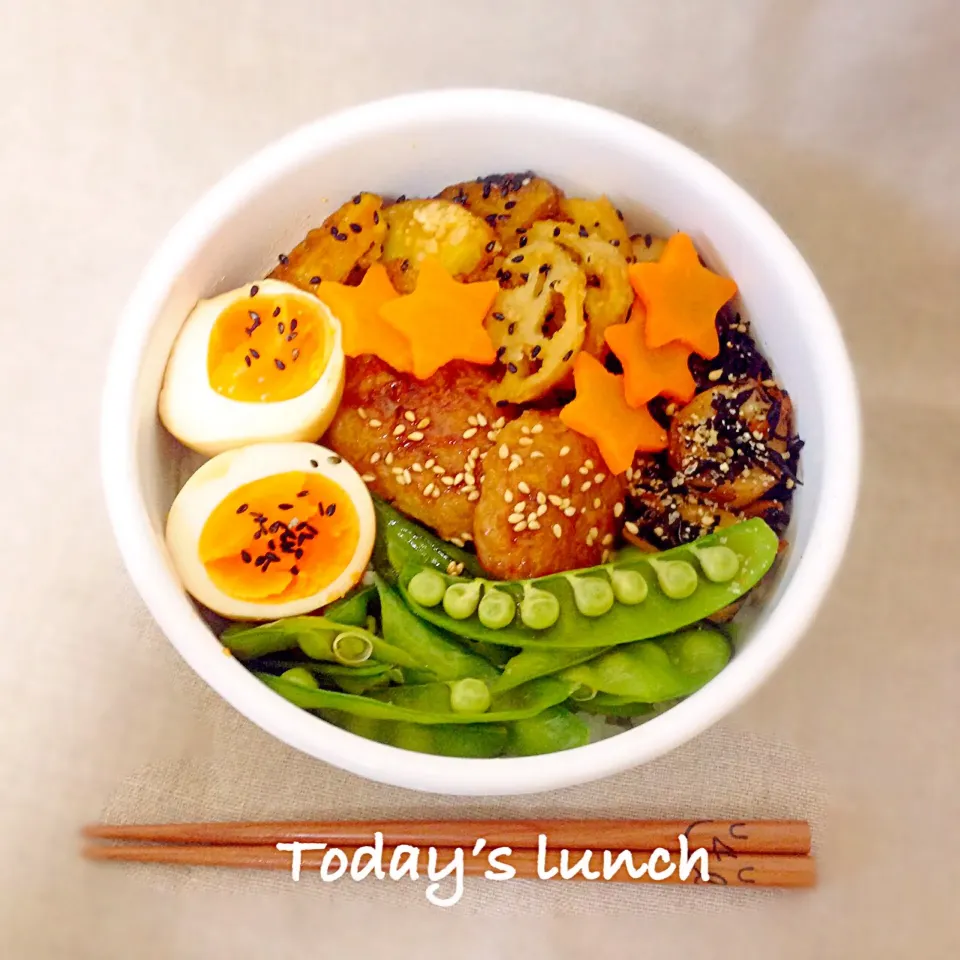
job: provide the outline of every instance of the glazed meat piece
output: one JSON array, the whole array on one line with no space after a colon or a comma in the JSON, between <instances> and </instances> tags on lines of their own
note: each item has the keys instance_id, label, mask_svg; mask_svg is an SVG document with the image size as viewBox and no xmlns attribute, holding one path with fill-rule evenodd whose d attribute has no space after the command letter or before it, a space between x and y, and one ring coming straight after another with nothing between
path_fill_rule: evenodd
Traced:
<instances>
[{"instance_id":1,"label":"glazed meat piece","mask_svg":"<svg viewBox=\"0 0 960 960\"><path fill-rule=\"evenodd\" d=\"M594 442L566 427L556 414L529 410L500 430L497 442L484 458L481 492L474 519L474 537L478 556L485 569L500 579L528 578L599 564L607 557L620 528L626 486L623 478L610 475Z\"/></svg>"},{"instance_id":2,"label":"glazed meat piece","mask_svg":"<svg viewBox=\"0 0 960 960\"><path fill-rule=\"evenodd\" d=\"M488 394L493 379L483 367L457 361L447 364L424 382L408 374L400 374L374 356L347 358L345 390L339 410L325 437L325 443L351 463L366 480L372 492L393 503L401 511L435 529L440 536L460 545L472 538L474 512L480 497L479 486L483 454L496 442L499 428L506 422L507 413L494 405Z\"/></svg>"}]
</instances>

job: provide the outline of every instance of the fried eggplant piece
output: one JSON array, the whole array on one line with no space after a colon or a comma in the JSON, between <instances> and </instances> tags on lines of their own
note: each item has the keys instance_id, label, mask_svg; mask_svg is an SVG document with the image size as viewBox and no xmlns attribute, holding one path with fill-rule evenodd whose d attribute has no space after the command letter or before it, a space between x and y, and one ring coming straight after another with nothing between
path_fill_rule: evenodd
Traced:
<instances>
[{"instance_id":1,"label":"fried eggplant piece","mask_svg":"<svg viewBox=\"0 0 960 960\"><path fill-rule=\"evenodd\" d=\"M554 184L529 172L497 174L448 186L437 196L458 204L483 219L497 233L505 251L518 246L519 239L535 221L557 217L559 213L562 193Z\"/></svg>"},{"instance_id":2,"label":"fried eggplant piece","mask_svg":"<svg viewBox=\"0 0 960 960\"><path fill-rule=\"evenodd\" d=\"M380 257L386 232L386 225L382 216L383 199L375 194L361 192L345 203L326 219L320 227L309 231L307 235L289 254L282 256L279 265L269 274L270 278L284 281L313 293L321 281L344 282L362 272Z\"/></svg>"},{"instance_id":3,"label":"fried eggplant piece","mask_svg":"<svg viewBox=\"0 0 960 960\"><path fill-rule=\"evenodd\" d=\"M500 248L495 232L482 220L455 203L434 199L430 200L407 200L388 206L384 212L386 235L383 248L384 264L395 287L401 293L410 293L415 287L420 264L426 256L436 256L449 273L458 280L468 281L478 279L493 261Z\"/></svg>"},{"instance_id":4,"label":"fried eggplant piece","mask_svg":"<svg viewBox=\"0 0 960 960\"><path fill-rule=\"evenodd\" d=\"M365 478L372 492L393 503L398 509L430 527L442 537L461 545L472 537L474 512L478 501L483 454L495 444L499 428L511 413L495 407L488 394L493 381L487 369L458 360L446 365L425 381L396 371L374 356L347 358L344 396L324 442L350 463Z\"/></svg>"},{"instance_id":5,"label":"fried eggplant piece","mask_svg":"<svg viewBox=\"0 0 960 960\"><path fill-rule=\"evenodd\" d=\"M619 532L626 486L624 479L608 474L595 442L567 428L555 413L529 410L500 430L497 442L484 456L481 494L474 519L474 538L479 561L490 574L501 579L522 579L604 563Z\"/></svg>"}]
</instances>

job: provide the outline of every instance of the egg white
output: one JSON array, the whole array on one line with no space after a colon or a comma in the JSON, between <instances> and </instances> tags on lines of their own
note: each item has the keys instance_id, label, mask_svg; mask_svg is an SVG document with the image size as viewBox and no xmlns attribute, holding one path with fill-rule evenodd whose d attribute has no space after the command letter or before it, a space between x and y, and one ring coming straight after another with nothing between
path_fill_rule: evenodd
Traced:
<instances>
[{"instance_id":1,"label":"egg white","mask_svg":"<svg viewBox=\"0 0 960 960\"><path fill-rule=\"evenodd\" d=\"M209 342L215 323L224 310L238 300L249 297L250 284L198 303L183 325L173 346L166 368L158 406L161 422L183 445L209 456L246 444L268 441L314 440L320 437L333 419L342 395L344 380L344 357L340 323L327 306L311 294L284 282L273 280L255 281L263 296L286 295L302 301L325 321L330 348L329 358L322 374L315 384L304 393L291 399L273 402L238 401L219 394L210 383L208 371Z\"/></svg>"},{"instance_id":2,"label":"egg white","mask_svg":"<svg viewBox=\"0 0 960 960\"><path fill-rule=\"evenodd\" d=\"M308 613L341 597L362 578L373 549L376 523L372 501L366 485L351 465L328 449L312 442L258 443L222 453L203 464L189 479L179 493L169 511L166 527L166 544L175 568L187 592L211 610L227 618L242 620L271 620ZM353 556L339 575L324 588L311 595L283 602L261 603L238 599L223 592L211 579L199 555L199 541L204 526L213 510L238 487L263 478L290 471L321 474L342 488L357 512L359 537Z\"/></svg>"}]
</instances>

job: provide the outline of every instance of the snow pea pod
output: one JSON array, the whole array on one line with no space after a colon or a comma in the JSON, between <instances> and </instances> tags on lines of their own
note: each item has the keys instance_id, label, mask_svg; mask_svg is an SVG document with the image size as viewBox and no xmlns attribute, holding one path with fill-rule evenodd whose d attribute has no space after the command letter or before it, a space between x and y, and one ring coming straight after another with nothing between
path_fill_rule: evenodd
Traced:
<instances>
[{"instance_id":1,"label":"snow pea pod","mask_svg":"<svg viewBox=\"0 0 960 960\"><path fill-rule=\"evenodd\" d=\"M655 703L676 699L693 693L718 674L729 661L731 653L729 642L719 630L706 627L694 627L666 637L619 646L594 659L562 671L560 677L596 691L628 698L636 702Z\"/></svg>"},{"instance_id":2,"label":"snow pea pod","mask_svg":"<svg viewBox=\"0 0 960 960\"><path fill-rule=\"evenodd\" d=\"M535 678L554 674L566 668L591 659L610 648L591 648L529 647L521 650L505 664L501 676L491 684L491 690L498 691L508 690Z\"/></svg>"},{"instance_id":3,"label":"snow pea pod","mask_svg":"<svg viewBox=\"0 0 960 960\"><path fill-rule=\"evenodd\" d=\"M301 616L287 618L270 623L254 625L237 624L227 629L221 637L221 642L241 660L248 660L300 647L311 659L345 663L353 663L371 659L394 666L415 668L423 666L412 654L360 627L336 623L322 616ZM343 647L369 647L369 653L366 658L343 656Z\"/></svg>"},{"instance_id":4,"label":"snow pea pod","mask_svg":"<svg viewBox=\"0 0 960 960\"><path fill-rule=\"evenodd\" d=\"M505 752L508 756L528 756L550 753L582 746L589 742L590 732L587 724L564 706L558 705L549 708L538 715L529 719L516 721L508 725L507 741Z\"/></svg>"},{"instance_id":5,"label":"snow pea pod","mask_svg":"<svg viewBox=\"0 0 960 960\"><path fill-rule=\"evenodd\" d=\"M506 725L488 723L480 724L443 724L427 725L396 721L380 720L352 715L341 711L324 711L320 712L323 718L347 731L375 741L411 751L442 756L484 759L500 756L507 741L508 729Z\"/></svg>"},{"instance_id":6,"label":"snow pea pod","mask_svg":"<svg viewBox=\"0 0 960 960\"><path fill-rule=\"evenodd\" d=\"M446 571L452 564L473 576L479 576L484 573L475 555L441 539L415 521L397 511L384 501L374 496L373 500L377 522L376 540L373 557L374 567L380 575L391 581L395 581L399 571L409 564L417 564L421 567Z\"/></svg>"},{"instance_id":7,"label":"snow pea pod","mask_svg":"<svg viewBox=\"0 0 960 960\"><path fill-rule=\"evenodd\" d=\"M597 648L665 635L694 624L749 592L772 566L778 551L778 537L762 519L754 518L731 526L692 543L656 554L629 557L597 567L548 576L530 581L498 582L483 588L511 594L518 609L509 623L499 629L484 625L477 614L458 618L449 615L441 604L434 607L419 601L409 586L422 567L412 563L402 570L398 586L411 609L420 617L457 636L518 647L566 647ZM709 578L698 565L697 551L722 545L735 555L736 568L728 564L729 579L721 582ZM608 593L591 582L585 591L582 582L593 580L608 583L615 597L610 606ZM448 588L472 581L443 573ZM691 593L689 580L691 573L696 577Z\"/></svg>"},{"instance_id":8,"label":"snow pea pod","mask_svg":"<svg viewBox=\"0 0 960 960\"><path fill-rule=\"evenodd\" d=\"M406 652L413 662L413 666L430 671L438 680L454 680L466 677L496 678L500 672L484 658L466 648L434 626L415 615L396 591L380 576L375 582L380 601L382 631L385 640Z\"/></svg>"},{"instance_id":9,"label":"snow pea pod","mask_svg":"<svg viewBox=\"0 0 960 960\"><path fill-rule=\"evenodd\" d=\"M450 703L450 687L445 683L393 687L370 696L360 696L320 689L308 689L270 674L254 673L260 680L291 703L308 710L340 710L352 715L382 720L393 720L424 724L496 723L526 719L566 700L577 684L552 677L544 677L507 692L493 696L488 710L482 713L455 712Z\"/></svg>"},{"instance_id":10,"label":"snow pea pod","mask_svg":"<svg viewBox=\"0 0 960 960\"><path fill-rule=\"evenodd\" d=\"M371 585L364 585L356 588L343 597L323 608L322 615L327 619L340 624L355 626L365 626L369 606L376 594L375 588Z\"/></svg>"}]
</instances>

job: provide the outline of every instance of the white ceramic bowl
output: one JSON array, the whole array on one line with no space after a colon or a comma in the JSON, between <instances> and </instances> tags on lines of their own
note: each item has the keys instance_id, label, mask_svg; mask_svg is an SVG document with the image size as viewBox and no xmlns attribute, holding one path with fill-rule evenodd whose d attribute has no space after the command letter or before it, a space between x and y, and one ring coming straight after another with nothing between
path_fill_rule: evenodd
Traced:
<instances>
[{"instance_id":1,"label":"white ceramic bowl","mask_svg":"<svg viewBox=\"0 0 960 960\"><path fill-rule=\"evenodd\" d=\"M263 150L216 185L177 225L148 265L124 313L110 361L102 419L102 472L112 524L130 575L159 625L192 668L242 714L290 746L368 778L419 790L466 795L518 794L540 791L593 780L651 760L695 736L746 699L792 649L813 617L840 562L854 512L859 472L860 430L854 378L834 316L809 267L768 214L720 171L687 148L635 121L588 105L531 93L491 90L447 90L402 96L346 110L303 127ZM774 588L729 666L700 692L636 729L569 752L529 758L482 760L443 758L404 751L354 736L294 707L262 685L235 659L228 657L184 593L163 545L164 518L178 487L180 448L162 430L155 413L162 372L175 334L194 303L262 275L333 208L359 190L429 195L451 182L493 172L534 169L571 194L610 195L629 222L689 232L714 266L734 277L757 337L795 403L799 433L806 442L787 559Z\"/></svg>"}]
</instances>

